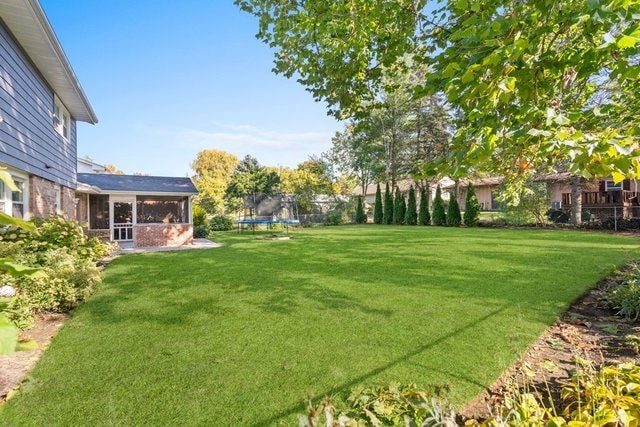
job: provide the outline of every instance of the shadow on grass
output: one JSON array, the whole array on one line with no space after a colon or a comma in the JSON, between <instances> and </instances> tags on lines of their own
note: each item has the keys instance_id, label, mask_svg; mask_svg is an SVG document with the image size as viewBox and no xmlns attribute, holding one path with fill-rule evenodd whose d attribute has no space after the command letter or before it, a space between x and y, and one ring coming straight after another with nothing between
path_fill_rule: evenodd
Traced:
<instances>
[{"instance_id":1,"label":"shadow on grass","mask_svg":"<svg viewBox=\"0 0 640 427\"><path fill-rule=\"evenodd\" d=\"M311 400L316 401L327 395L333 395L344 392L358 384L362 383L368 379L375 376L424 352L450 339L454 338L458 335L467 330L473 328L504 311L507 307L501 307L473 321L468 322L450 333L445 334L425 344L421 345L399 357L395 358L384 364L337 386L326 390L311 397ZM304 409L304 404L297 403L282 410L270 417L258 421L253 425L260 426L269 426L285 417L293 415L300 412Z\"/></svg>"}]
</instances>

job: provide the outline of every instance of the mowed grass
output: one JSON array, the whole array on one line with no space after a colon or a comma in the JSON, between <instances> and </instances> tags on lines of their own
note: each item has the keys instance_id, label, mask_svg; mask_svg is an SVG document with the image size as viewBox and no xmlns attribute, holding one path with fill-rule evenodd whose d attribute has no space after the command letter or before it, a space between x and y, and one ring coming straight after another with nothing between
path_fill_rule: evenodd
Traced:
<instances>
[{"instance_id":1,"label":"mowed grass","mask_svg":"<svg viewBox=\"0 0 640 427\"><path fill-rule=\"evenodd\" d=\"M8 402L0 414L0 425L72 425L76 426L131 425L278 425L282 420L297 426L296 414L303 412L306 399L342 393L355 386L399 381L429 388L446 385L450 388L449 399L460 406L496 379L569 304L615 267L639 255L639 239L583 232L407 227L353 226L302 230L290 241L257 241L250 233L218 235L227 246L218 249L123 256L109 264L103 285L73 316L51 345L18 396Z\"/></svg>"}]
</instances>

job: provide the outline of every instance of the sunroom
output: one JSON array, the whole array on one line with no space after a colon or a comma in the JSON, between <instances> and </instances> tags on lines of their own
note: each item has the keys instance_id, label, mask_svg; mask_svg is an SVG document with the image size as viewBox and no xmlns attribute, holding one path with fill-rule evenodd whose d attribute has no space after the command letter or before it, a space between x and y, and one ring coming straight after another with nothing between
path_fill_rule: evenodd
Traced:
<instances>
[{"instance_id":1,"label":"sunroom","mask_svg":"<svg viewBox=\"0 0 640 427\"><path fill-rule=\"evenodd\" d=\"M192 243L193 236L192 213L192 201L197 191L190 178L162 177L152 176L78 173L76 194L77 202L77 219L87 226L87 234L120 243L123 246L143 247L166 246L179 246Z\"/></svg>"}]
</instances>

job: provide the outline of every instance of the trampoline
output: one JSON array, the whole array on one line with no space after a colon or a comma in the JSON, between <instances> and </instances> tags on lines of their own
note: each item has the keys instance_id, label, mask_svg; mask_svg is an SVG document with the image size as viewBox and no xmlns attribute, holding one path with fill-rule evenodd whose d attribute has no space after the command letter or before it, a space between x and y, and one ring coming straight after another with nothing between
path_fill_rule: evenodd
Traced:
<instances>
[{"instance_id":1,"label":"trampoline","mask_svg":"<svg viewBox=\"0 0 640 427\"><path fill-rule=\"evenodd\" d=\"M255 233L255 225L266 225L268 231L270 230L274 224L280 224L284 225L288 234L290 224L291 225L299 225L301 221L294 219L264 219L257 218L253 219L248 219L238 220L238 232L241 232L243 230L243 226L250 226Z\"/></svg>"}]
</instances>

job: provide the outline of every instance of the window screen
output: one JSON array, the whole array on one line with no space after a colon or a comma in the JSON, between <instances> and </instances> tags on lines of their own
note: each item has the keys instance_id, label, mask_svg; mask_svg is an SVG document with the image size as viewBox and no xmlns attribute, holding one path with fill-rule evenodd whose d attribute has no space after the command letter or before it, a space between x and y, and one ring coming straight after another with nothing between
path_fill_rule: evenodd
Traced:
<instances>
[{"instance_id":1,"label":"window screen","mask_svg":"<svg viewBox=\"0 0 640 427\"><path fill-rule=\"evenodd\" d=\"M137 196L137 223L188 223L188 201L187 197L153 196Z\"/></svg>"},{"instance_id":2,"label":"window screen","mask_svg":"<svg viewBox=\"0 0 640 427\"><path fill-rule=\"evenodd\" d=\"M109 195L89 195L89 219L90 217L89 225L90 229L109 229Z\"/></svg>"}]
</instances>

